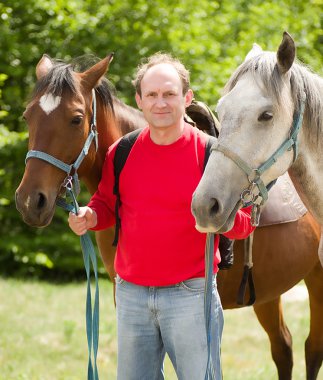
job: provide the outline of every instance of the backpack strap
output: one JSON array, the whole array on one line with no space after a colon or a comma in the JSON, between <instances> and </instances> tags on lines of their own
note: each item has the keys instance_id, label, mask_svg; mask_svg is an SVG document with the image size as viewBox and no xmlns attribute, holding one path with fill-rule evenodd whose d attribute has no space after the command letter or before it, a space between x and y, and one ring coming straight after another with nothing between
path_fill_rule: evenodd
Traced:
<instances>
[{"instance_id":1,"label":"backpack strap","mask_svg":"<svg viewBox=\"0 0 323 380\"><path fill-rule=\"evenodd\" d=\"M121 203L119 189L119 182L120 174L125 164L129 154L134 144L142 130L141 128L133 131L123 136L119 142L116 148L114 159L114 172L115 180L114 185L113 192L116 196L115 211L115 216L116 220L114 241L111 245L116 246L118 242L120 226L121 226L121 222L119 214L119 208Z\"/></svg>"}]
</instances>

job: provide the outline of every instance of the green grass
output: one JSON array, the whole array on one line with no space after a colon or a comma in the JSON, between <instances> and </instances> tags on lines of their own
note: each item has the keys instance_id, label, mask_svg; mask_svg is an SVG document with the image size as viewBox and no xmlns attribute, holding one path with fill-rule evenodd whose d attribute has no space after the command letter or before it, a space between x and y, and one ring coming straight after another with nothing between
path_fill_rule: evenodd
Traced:
<instances>
[{"instance_id":1,"label":"green grass","mask_svg":"<svg viewBox=\"0 0 323 380\"><path fill-rule=\"evenodd\" d=\"M1 323L0 338L0 380L78 380L86 378L87 368L87 345L85 329L85 307L86 287L85 283L62 285L55 285L42 282L24 282L13 280L0 280L0 319ZM112 292L107 282L102 281L100 285L101 294L100 299L101 306L100 343L98 362L102 379L115 379L116 341L115 313L112 298Z\"/></svg>"},{"instance_id":2,"label":"green grass","mask_svg":"<svg viewBox=\"0 0 323 380\"><path fill-rule=\"evenodd\" d=\"M278 378L276 367L271 357L270 346L269 340L265 332L261 327L251 307L237 310L229 310L225 311L225 327L222 348L223 371L225 380L277 380ZM293 375L293 380L306 380L305 369L304 343L308 334L309 326L309 314L308 301L284 302L284 314L285 320L293 337L294 364ZM323 379L323 370L321 376L317 379Z\"/></svg>"},{"instance_id":3,"label":"green grass","mask_svg":"<svg viewBox=\"0 0 323 380\"><path fill-rule=\"evenodd\" d=\"M0 279L0 380L77 380L86 379L87 367L87 346L85 330L85 307L86 287L85 283L76 283L57 285L39 282ZM266 380L277 379L276 369L272 361L267 336L258 323L251 308L225 311L225 328L222 349L224 380ZM111 284L101 278L100 283L100 340L98 360L100 380L116 380L116 327ZM308 332L309 321L307 300L285 303L285 318L293 336L294 344L294 360L295 364L293 380L305 379L305 367L303 351L304 341ZM167 380L175 380L176 377L168 359L166 365ZM323 369L319 379L323 380Z\"/></svg>"}]
</instances>

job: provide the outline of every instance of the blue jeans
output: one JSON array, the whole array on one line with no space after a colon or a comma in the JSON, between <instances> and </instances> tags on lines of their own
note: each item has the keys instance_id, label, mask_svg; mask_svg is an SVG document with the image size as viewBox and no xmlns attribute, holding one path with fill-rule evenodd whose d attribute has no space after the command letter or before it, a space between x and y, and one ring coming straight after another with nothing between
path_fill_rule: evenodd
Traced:
<instances>
[{"instance_id":1,"label":"blue jeans","mask_svg":"<svg viewBox=\"0 0 323 380\"><path fill-rule=\"evenodd\" d=\"M191 279L172 286L160 287L148 287L140 286L124 281L117 275L116 282L116 293L118 336L118 361L117 380L164 380L163 365L166 352L173 365L179 380L204 380L207 362L207 348L204 313L204 278ZM211 326L212 358L217 380L222 379L220 357L220 348L223 326L223 310L217 290L215 278L213 288Z\"/></svg>"}]
</instances>

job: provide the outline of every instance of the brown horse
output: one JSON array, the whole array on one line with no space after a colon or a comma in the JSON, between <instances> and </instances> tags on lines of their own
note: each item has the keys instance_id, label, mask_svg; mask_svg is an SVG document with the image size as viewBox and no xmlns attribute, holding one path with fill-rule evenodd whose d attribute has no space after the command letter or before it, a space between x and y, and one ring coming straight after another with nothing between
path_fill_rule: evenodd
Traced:
<instances>
[{"instance_id":1,"label":"brown horse","mask_svg":"<svg viewBox=\"0 0 323 380\"><path fill-rule=\"evenodd\" d=\"M253 250L253 274L256 293L256 301L253 307L259 321L266 332L270 340L272 356L277 368L279 380L291 380L293 363L292 348L292 337L284 320L281 299L280 295L304 279L309 294L310 312L310 330L305 346L307 380L316 380L322 363L323 353L323 328L321 319L323 314L323 304L322 300L323 288L323 270L317 253L320 239L320 227L310 213L306 213L299 221L257 228L254 233ZM224 309L231 309L239 307L236 302L237 293L243 270L243 240L234 242L235 261L233 266L230 270L218 272L218 287Z\"/></svg>"},{"instance_id":2,"label":"brown horse","mask_svg":"<svg viewBox=\"0 0 323 380\"><path fill-rule=\"evenodd\" d=\"M44 55L36 67L36 75L38 80L31 100L27 106L23 116L29 127L29 150L43 151L66 163L70 164L75 161L82 149L85 141L90 132L90 121L92 113L92 89L96 87L97 109L97 128L99 135L97 153L93 143L78 171L79 177L92 195L96 189L101 177L102 167L107 149L111 144L124 134L136 128L144 126L145 122L143 117L139 111L124 104L113 95L108 81L102 78L107 70L112 58L112 54L80 74L73 71L73 66L62 63L54 63L48 56ZM46 162L36 159L28 159L23 178L16 192L16 205L26 223L32 226L43 227L50 223L55 211L55 202L62 189L62 184L66 176L64 172ZM114 266L113 266L115 250L112 246L113 236L113 230L109 229L95 234L105 267L111 279L115 277Z\"/></svg>"},{"instance_id":3,"label":"brown horse","mask_svg":"<svg viewBox=\"0 0 323 380\"><path fill-rule=\"evenodd\" d=\"M24 113L29 129L29 150L42 151L70 165L76 160L90 132L90 121L93 111L93 88L97 102L97 128L99 136L97 153L94 142L77 172L91 194L95 191L100 180L102 167L108 147L121 136L127 132L146 124L139 111L125 105L113 95L104 77L112 57L109 56L82 72L75 72L72 66L62 63L55 63L45 55L36 66L37 83L32 97ZM310 294L311 316L310 334L306 344L306 358L308 373L308 380L315 380L322 361L323 343L323 330L319 323L323 310L319 297L323 289L323 272L318 263L319 228L309 213L296 222L260 228L255 231L254 242L254 277L257 295L257 300L254 308L259 320L270 337L273 357L277 366L280 380L291 380L292 362L291 336L283 320L280 295L304 278ZM33 226L42 227L50 224L55 210L55 202L61 192L66 173L46 161L30 157L27 162L23 178L16 192L16 205L26 223ZM231 270L219 272L219 288L224 308L234 308L239 306L235 302L243 265L243 243L238 240L235 244L235 264ZM98 246L106 269L112 280L115 274L113 267L115 251L111 248L113 230L107 230L96 234Z\"/></svg>"}]
</instances>

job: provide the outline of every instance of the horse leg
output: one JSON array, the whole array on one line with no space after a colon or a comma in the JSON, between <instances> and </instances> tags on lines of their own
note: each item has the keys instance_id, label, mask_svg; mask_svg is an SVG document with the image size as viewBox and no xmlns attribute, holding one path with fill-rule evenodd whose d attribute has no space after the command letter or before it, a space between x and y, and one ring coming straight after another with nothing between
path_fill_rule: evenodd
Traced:
<instances>
[{"instance_id":1,"label":"horse leg","mask_svg":"<svg viewBox=\"0 0 323 380\"><path fill-rule=\"evenodd\" d=\"M268 335L270 340L272 357L276 365L278 372L279 380L291 380L292 378L293 359L292 346L292 337L288 328L284 321L283 316L281 298L280 297L268 302L253 306L256 315L260 323Z\"/></svg>"},{"instance_id":2,"label":"horse leg","mask_svg":"<svg viewBox=\"0 0 323 380\"><path fill-rule=\"evenodd\" d=\"M323 303L322 299L323 289L323 270L319 262L310 273L306 276L304 280L308 289L311 318L310 319L310 331L305 344L305 351L307 380L316 380L323 360L323 327L322 323L323 309Z\"/></svg>"}]
</instances>

